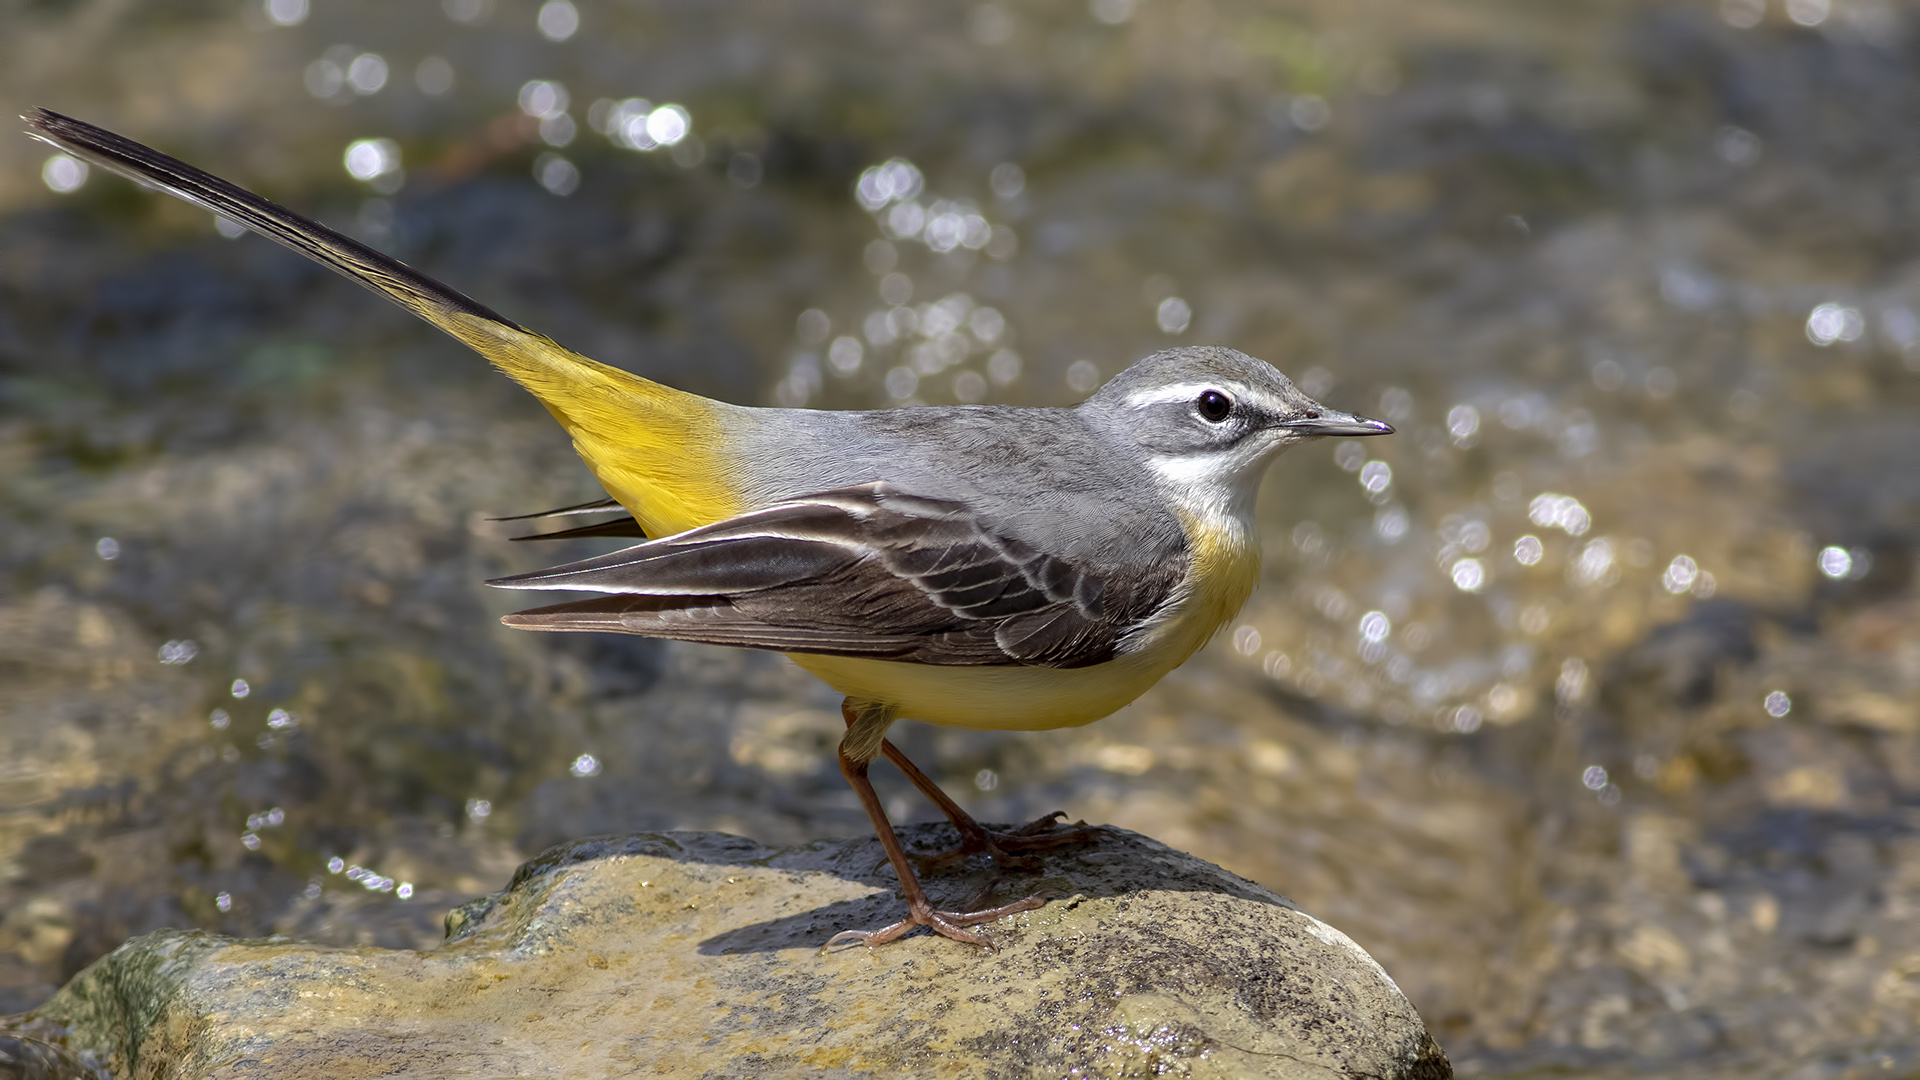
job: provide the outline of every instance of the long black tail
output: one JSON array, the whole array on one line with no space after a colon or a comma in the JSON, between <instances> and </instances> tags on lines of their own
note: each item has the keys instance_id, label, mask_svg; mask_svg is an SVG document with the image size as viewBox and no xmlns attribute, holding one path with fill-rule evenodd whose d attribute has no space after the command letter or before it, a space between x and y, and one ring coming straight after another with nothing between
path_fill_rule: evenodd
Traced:
<instances>
[{"instance_id":1,"label":"long black tail","mask_svg":"<svg viewBox=\"0 0 1920 1080\"><path fill-rule=\"evenodd\" d=\"M33 135L61 149L142 184L159 189L243 225L358 282L464 339L445 317L456 312L519 330L524 329L469 297L369 247L220 178L118 134L47 109L35 108L22 115Z\"/></svg>"},{"instance_id":2,"label":"long black tail","mask_svg":"<svg viewBox=\"0 0 1920 1080\"><path fill-rule=\"evenodd\" d=\"M558 419L600 482L652 535L667 535L738 512L732 500L712 480L722 439L715 403L594 361L515 324L468 297L368 247L219 178L114 133L44 109L34 109L23 117L34 135L77 156L244 225L377 291L468 345L533 394ZM612 521L578 535L614 535L625 523ZM650 514L639 508L662 505L668 509Z\"/></svg>"}]
</instances>

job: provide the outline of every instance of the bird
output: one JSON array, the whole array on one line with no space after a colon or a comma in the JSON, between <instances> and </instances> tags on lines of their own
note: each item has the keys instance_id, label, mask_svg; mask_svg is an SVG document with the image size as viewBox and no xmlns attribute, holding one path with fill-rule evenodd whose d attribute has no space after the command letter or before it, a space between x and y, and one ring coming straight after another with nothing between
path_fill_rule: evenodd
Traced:
<instances>
[{"instance_id":1,"label":"bird","mask_svg":"<svg viewBox=\"0 0 1920 1080\"><path fill-rule=\"evenodd\" d=\"M1238 613L1260 579L1255 494L1272 460L1303 440L1392 434L1392 425L1319 404L1270 364L1224 346L1173 347L1134 362L1073 408L967 405L848 411L746 407L685 392L582 356L384 254L204 171L120 135L43 108L22 115L30 134L74 155L248 227L378 292L467 345L528 391L555 417L608 498L529 517L625 512L617 519L546 535L637 538L622 550L488 583L497 587L595 594L505 616L506 626L549 632L608 632L779 651L843 695L839 768L858 797L901 884L907 911L884 928L838 932L826 944L884 945L919 928L974 946L994 947L975 927L1048 902L1045 892L1003 905L944 910L931 903L868 778L871 762L884 755L952 821L962 843L920 862L924 872L981 852L1003 867L1034 867L1031 851L1088 840L1096 830L1061 824L1058 812L1004 833L985 829L885 737L898 718L983 730L1042 730L1089 724L1128 704L1193 655Z\"/></svg>"}]
</instances>

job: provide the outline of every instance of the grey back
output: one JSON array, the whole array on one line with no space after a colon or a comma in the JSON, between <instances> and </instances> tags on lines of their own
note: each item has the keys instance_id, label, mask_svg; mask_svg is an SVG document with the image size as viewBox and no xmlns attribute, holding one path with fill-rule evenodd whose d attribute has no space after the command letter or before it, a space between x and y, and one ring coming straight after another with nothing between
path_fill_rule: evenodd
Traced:
<instances>
[{"instance_id":1,"label":"grey back","mask_svg":"<svg viewBox=\"0 0 1920 1080\"><path fill-rule=\"evenodd\" d=\"M1128 453L1103 425L1091 423L1085 410L999 406L948 406L857 412L757 409L739 449L752 463L742 487L751 505L762 505L823 490L882 480L909 492L967 503L983 527L1089 567L1106 568L1160 562L1184 550L1186 536L1136 453Z\"/></svg>"}]
</instances>

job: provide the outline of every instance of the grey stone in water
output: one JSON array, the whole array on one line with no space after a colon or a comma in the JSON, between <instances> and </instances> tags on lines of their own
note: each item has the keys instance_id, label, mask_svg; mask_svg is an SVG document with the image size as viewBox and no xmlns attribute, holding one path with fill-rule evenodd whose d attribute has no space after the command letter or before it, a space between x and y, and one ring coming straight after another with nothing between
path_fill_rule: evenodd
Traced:
<instances>
[{"instance_id":1,"label":"grey stone in water","mask_svg":"<svg viewBox=\"0 0 1920 1080\"><path fill-rule=\"evenodd\" d=\"M1346 936L1260 886L1139 835L1113 829L1095 844L1048 855L1042 873L998 880L1002 896L1043 888L1056 900L986 927L999 947L990 953L922 933L880 949L820 950L833 932L890 922L901 906L879 845L872 838L775 850L727 834L677 833L589 839L558 846L524 865L505 891L467 903L448 915L448 942L433 951L341 948L163 930L128 942L81 974L14 1032L65 1045L50 1062L106 1061L116 1077L303 1077L648 1074L721 1077L901 1075L950 1077L1107 1076L1447 1078L1451 1065L1387 973ZM991 870L931 878L934 894L955 903L997 880ZM930 851L952 840L946 825L903 828L908 847Z\"/></svg>"}]
</instances>

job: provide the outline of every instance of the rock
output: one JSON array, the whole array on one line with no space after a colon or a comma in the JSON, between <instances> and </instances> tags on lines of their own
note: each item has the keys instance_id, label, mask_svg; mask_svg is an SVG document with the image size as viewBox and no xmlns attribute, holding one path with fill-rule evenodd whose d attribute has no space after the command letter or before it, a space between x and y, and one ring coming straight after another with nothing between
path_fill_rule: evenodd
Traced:
<instances>
[{"instance_id":1,"label":"rock","mask_svg":"<svg viewBox=\"0 0 1920 1080\"><path fill-rule=\"evenodd\" d=\"M319 1077L491 1075L940 1076L1451 1077L1451 1066L1393 980L1349 938L1258 885L1136 834L1115 830L1095 844L1048 855L1043 872L1003 878L999 900L1045 888L1057 899L985 927L1000 947L990 952L921 933L877 950L853 945L822 954L821 944L837 931L891 922L901 906L879 845L873 838L777 850L723 834L677 833L589 839L556 847L522 866L505 892L469 902L448 915L449 941L432 951L321 947L278 938L244 941L170 929L127 941L11 1030L52 1043L60 1061L107 1061L115 1077ZM989 868L930 877L935 900L957 903L996 879ZM953 840L945 824L902 829L908 848L931 851Z\"/></svg>"}]
</instances>

